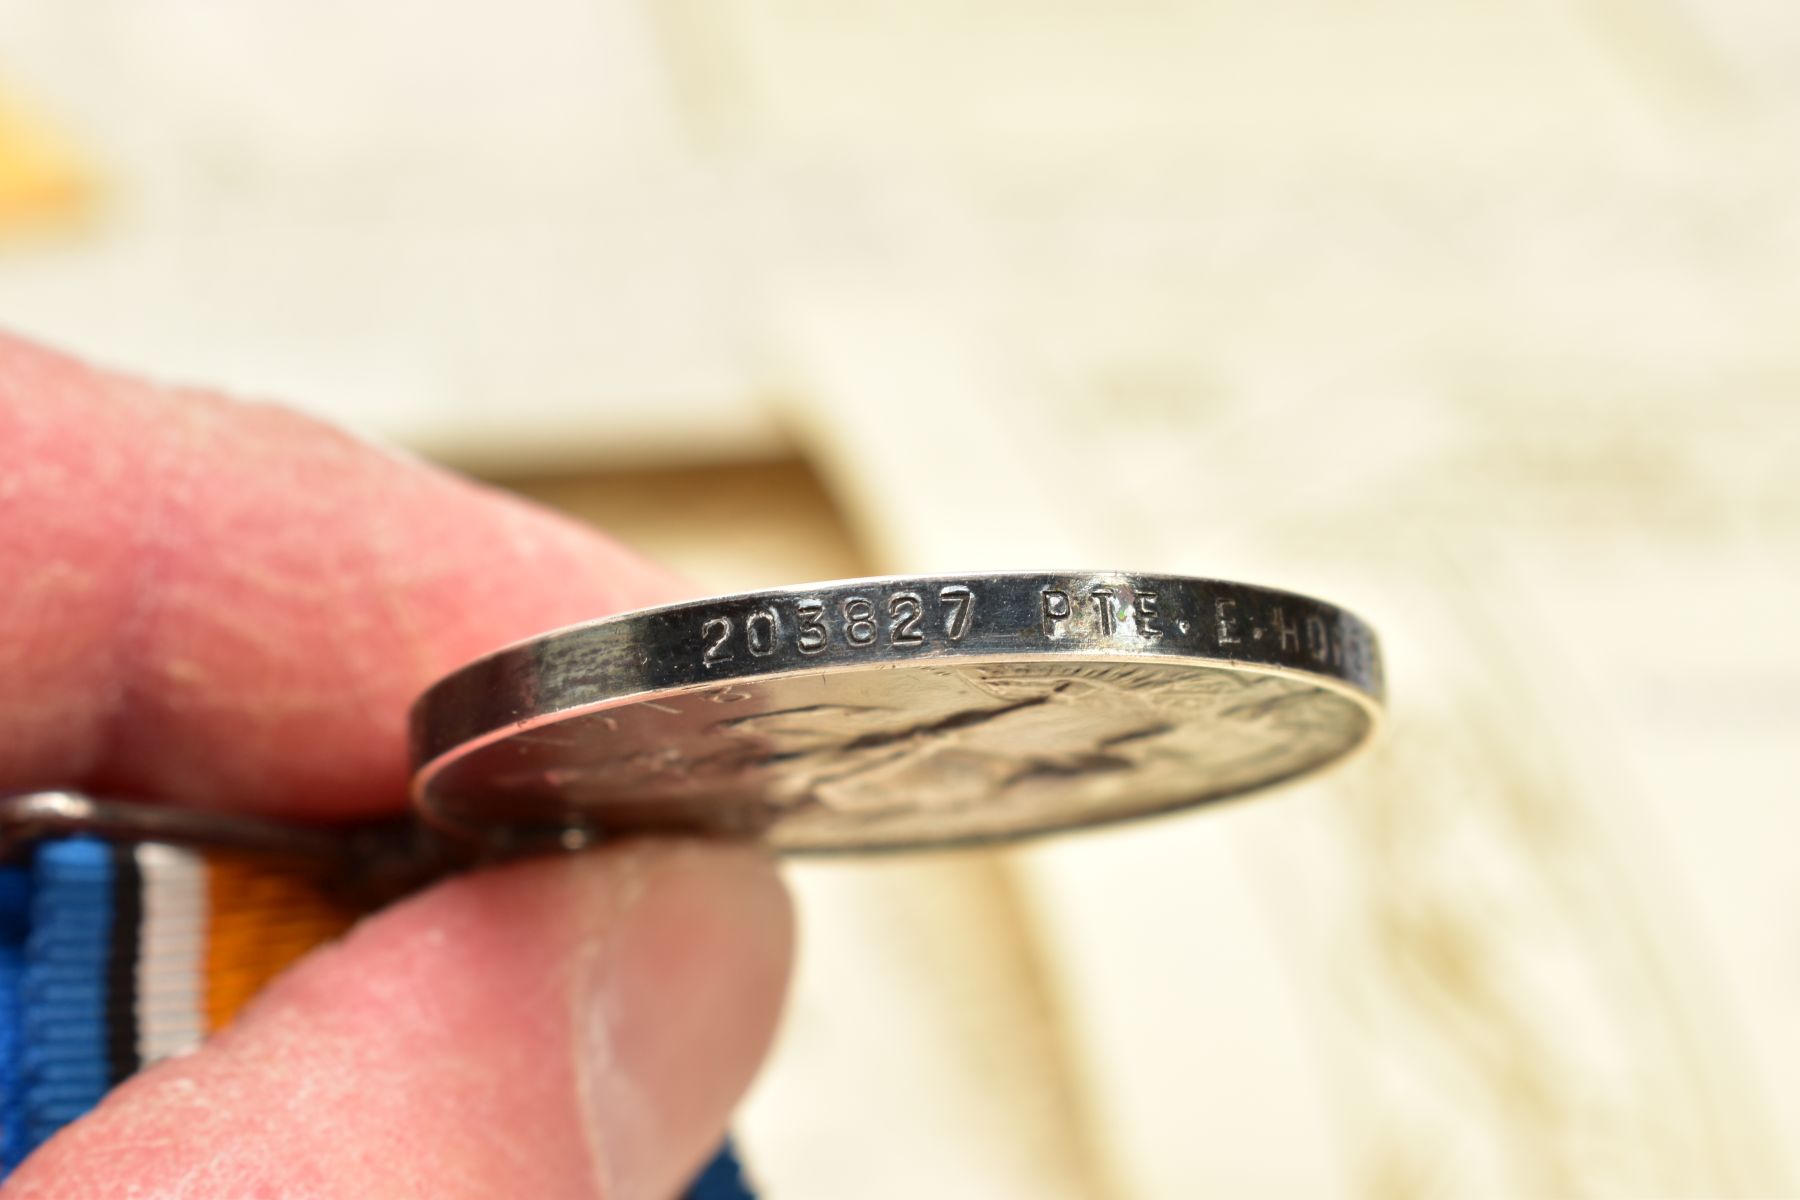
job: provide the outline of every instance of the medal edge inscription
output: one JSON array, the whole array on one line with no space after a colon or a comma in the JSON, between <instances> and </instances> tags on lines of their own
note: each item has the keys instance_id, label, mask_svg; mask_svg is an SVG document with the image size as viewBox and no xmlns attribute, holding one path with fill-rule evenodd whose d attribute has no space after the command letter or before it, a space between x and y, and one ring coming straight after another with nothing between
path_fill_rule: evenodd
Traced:
<instances>
[{"instance_id":1,"label":"medal edge inscription","mask_svg":"<svg viewBox=\"0 0 1800 1200\"><path fill-rule=\"evenodd\" d=\"M546 719L665 692L791 673L881 668L948 658L971 661L1042 657L1152 657L1298 675L1353 694L1378 718L1385 692L1378 638L1354 613L1298 593L1214 579L1113 572L1012 572L982 576L900 576L829 582L716 597L628 613L550 632L486 655L440 679L422 694L411 713L415 801L421 800L437 765L449 757Z\"/></svg>"}]
</instances>

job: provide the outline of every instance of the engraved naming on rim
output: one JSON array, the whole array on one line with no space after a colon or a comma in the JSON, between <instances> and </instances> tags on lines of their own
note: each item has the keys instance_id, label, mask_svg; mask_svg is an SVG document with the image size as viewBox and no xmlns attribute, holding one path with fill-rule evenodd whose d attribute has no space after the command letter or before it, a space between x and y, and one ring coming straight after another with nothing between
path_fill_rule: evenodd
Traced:
<instances>
[{"instance_id":1,"label":"engraved naming on rim","mask_svg":"<svg viewBox=\"0 0 1800 1200\"><path fill-rule=\"evenodd\" d=\"M973 592L965 585L940 587L936 599L941 621L926 628L927 600L917 591L894 591L882 597L856 594L840 599L831 611L821 597L806 597L793 601L785 618L781 606L772 603L735 616L725 613L707 616L700 625L701 662L708 666L729 661L741 650L753 658L770 658L782 638L790 638L800 654L823 654L834 639L855 650L883 645L892 649L925 645L930 637L957 643L968 633L974 606Z\"/></svg>"},{"instance_id":2,"label":"engraved naming on rim","mask_svg":"<svg viewBox=\"0 0 1800 1200\"><path fill-rule=\"evenodd\" d=\"M472 832L503 828L527 838L658 830L761 837L786 850L860 850L999 839L1142 816L1242 793L1318 768L1365 741L1379 712L1382 687L1378 646L1369 628L1344 610L1291 593L1203 579L1095 572L855 580L667 606L559 631L481 659L430 688L415 711L415 804L434 823Z\"/></svg>"}]
</instances>

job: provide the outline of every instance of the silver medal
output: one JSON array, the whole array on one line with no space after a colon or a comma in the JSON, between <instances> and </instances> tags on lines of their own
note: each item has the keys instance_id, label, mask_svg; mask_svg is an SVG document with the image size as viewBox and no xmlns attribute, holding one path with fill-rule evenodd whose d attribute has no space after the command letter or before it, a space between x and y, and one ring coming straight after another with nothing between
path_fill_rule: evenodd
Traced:
<instances>
[{"instance_id":1,"label":"silver medal","mask_svg":"<svg viewBox=\"0 0 1800 1200\"><path fill-rule=\"evenodd\" d=\"M1378 641L1365 623L1339 608L1292 593L1208 579L1097 572L875 578L757 592L643 610L549 633L478 659L429 688L413 709L415 807L430 824L490 840L501 835L523 846L644 832L763 838L784 851L862 851L996 840L1142 817L1237 795L1317 770L1365 742L1379 717L1383 690Z\"/></svg>"}]
</instances>

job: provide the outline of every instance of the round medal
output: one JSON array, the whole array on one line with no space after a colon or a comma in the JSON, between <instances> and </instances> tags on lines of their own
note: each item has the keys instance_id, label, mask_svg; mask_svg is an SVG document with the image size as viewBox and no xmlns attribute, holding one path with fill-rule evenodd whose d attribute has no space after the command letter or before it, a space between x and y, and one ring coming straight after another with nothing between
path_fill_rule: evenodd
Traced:
<instances>
[{"instance_id":1,"label":"round medal","mask_svg":"<svg viewBox=\"0 0 1800 1200\"><path fill-rule=\"evenodd\" d=\"M1251 791L1320 769L1367 740L1380 714L1383 687L1378 642L1366 624L1340 608L1288 592L1212 580L1107 571L877 578L748 593L642 610L548 633L478 659L427 689L413 710L415 807L430 824L484 838L505 835L525 844L647 832L763 838L783 851L862 851L1005 839L1162 813Z\"/></svg>"}]
</instances>

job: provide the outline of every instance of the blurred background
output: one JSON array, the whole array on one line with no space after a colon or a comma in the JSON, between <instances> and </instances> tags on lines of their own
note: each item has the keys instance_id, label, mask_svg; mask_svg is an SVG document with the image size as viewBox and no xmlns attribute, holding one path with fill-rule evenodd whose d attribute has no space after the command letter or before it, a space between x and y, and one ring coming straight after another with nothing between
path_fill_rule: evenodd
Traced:
<instances>
[{"instance_id":1,"label":"blurred background","mask_svg":"<svg viewBox=\"0 0 1800 1200\"><path fill-rule=\"evenodd\" d=\"M1300 589L1358 609L1385 636L1394 715L1383 743L1344 769L1246 805L1004 851L795 866L804 954L781 1045L739 1122L746 1158L772 1200L970 1198L1783 1196L1800 1190L1800 8L1773 0L1010 2L443 0L0 0L0 323L117 366L293 403L578 513L686 571L704 592L877 572L1089 565L1217 575Z\"/></svg>"}]
</instances>

